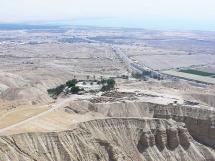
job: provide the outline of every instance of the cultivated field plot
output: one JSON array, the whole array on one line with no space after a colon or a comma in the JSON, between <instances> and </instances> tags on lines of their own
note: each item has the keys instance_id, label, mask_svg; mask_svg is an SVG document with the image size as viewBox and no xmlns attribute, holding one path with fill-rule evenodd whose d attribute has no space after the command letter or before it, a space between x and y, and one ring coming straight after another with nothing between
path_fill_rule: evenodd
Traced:
<instances>
[{"instance_id":1,"label":"cultivated field plot","mask_svg":"<svg viewBox=\"0 0 215 161\"><path fill-rule=\"evenodd\" d=\"M210 64L212 65L205 65L193 68L193 69L197 70L211 73L215 73L215 63L214 65Z\"/></svg>"},{"instance_id":2,"label":"cultivated field plot","mask_svg":"<svg viewBox=\"0 0 215 161\"><path fill-rule=\"evenodd\" d=\"M192 74L181 72L174 70L166 70L168 71L164 71L161 73L166 74L172 76L173 76L186 79L188 80L192 80L194 81L206 83L211 84L215 84L215 78L209 77L198 75Z\"/></svg>"},{"instance_id":3,"label":"cultivated field plot","mask_svg":"<svg viewBox=\"0 0 215 161\"><path fill-rule=\"evenodd\" d=\"M182 70L178 70L181 72L191 74L202 76L215 78L215 73L211 73L203 71L191 69L180 69Z\"/></svg>"}]
</instances>

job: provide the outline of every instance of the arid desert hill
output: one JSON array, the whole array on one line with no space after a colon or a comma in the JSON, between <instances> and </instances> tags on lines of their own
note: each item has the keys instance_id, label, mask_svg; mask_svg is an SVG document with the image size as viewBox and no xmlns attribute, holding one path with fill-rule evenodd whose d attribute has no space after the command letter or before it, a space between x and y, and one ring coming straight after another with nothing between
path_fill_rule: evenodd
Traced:
<instances>
[{"instance_id":1,"label":"arid desert hill","mask_svg":"<svg viewBox=\"0 0 215 161\"><path fill-rule=\"evenodd\" d=\"M152 119L144 118L146 119L128 118L113 118L109 119L104 119L94 120L78 124L73 129L66 131L55 133L57 132L43 133L28 133L4 137L0 137L0 146L1 144L0 157L1 160L8 160L21 161L19 160L34 161L38 160L43 161L49 160L51 161L60 160L67 161L71 160L94 161L102 160L121 161L125 160L130 161L166 160L173 161L184 160L188 161L213 160L215 159L214 150L198 143L191 137L186 128L174 122L158 119Z\"/></svg>"},{"instance_id":2,"label":"arid desert hill","mask_svg":"<svg viewBox=\"0 0 215 161\"><path fill-rule=\"evenodd\" d=\"M161 161L215 161L215 76L214 71L215 57L215 34L211 32L185 31L154 31L139 29L97 28L90 27L80 28L64 28L5 30L0 30L0 161ZM109 83L113 84L110 88Z\"/></svg>"}]
</instances>

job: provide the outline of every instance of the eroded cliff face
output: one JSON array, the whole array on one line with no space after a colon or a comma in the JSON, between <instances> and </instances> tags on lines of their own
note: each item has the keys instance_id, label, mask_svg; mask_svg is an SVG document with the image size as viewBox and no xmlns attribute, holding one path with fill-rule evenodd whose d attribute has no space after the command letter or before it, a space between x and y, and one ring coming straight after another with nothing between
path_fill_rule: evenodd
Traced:
<instances>
[{"instance_id":1,"label":"eroded cliff face","mask_svg":"<svg viewBox=\"0 0 215 161\"><path fill-rule=\"evenodd\" d=\"M197 106L175 105L171 104L167 105L161 105L152 103L137 101L128 101L126 102L117 102L103 103L89 104L89 109L94 111L99 112L109 117L147 117L156 118L173 119L178 122L184 122L190 133L196 140L215 149L215 112L214 108L208 109L201 107Z\"/></svg>"},{"instance_id":2,"label":"eroded cliff face","mask_svg":"<svg viewBox=\"0 0 215 161\"><path fill-rule=\"evenodd\" d=\"M188 94L188 96L190 96L198 101L206 104L215 108L215 94L204 94L194 93L192 94Z\"/></svg>"},{"instance_id":3,"label":"eroded cliff face","mask_svg":"<svg viewBox=\"0 0 215 161\"><path fill-rule=\"evenodd\" d=\"M149 160L158 161L211 161L215 160L215 151L207 147L196 142L182 125L170 120L155 119L143 118L145 119L129 118L111 118L107 119L103 119L90 121L77 124L76 127L71 127L71 130L62 132L42 133L33 133L19 134L17 135L0 137L0 161L69 161L71 160L76 161L151 161Z\"/></svg>"}]
</instances>

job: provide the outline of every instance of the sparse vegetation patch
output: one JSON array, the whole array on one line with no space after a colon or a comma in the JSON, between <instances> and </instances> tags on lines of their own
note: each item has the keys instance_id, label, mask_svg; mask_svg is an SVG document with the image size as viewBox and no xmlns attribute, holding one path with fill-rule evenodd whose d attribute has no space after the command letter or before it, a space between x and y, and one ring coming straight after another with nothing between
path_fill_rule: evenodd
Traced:
<instances>
[{"instance_id":1,"label":"sparse vegetation patch","mask_svg":"<svg viewBox=\"0 0 215 161\"><path fill-rule=\"evenodd\" d=\"M76 85L78 81L75 79L71 80L70 80L65 83L67 84L62 84L56 87L57 88L48 89L47 91L49 95L55 99L62 93L65 92L66 94L70 93L74 94L78 94L79 90L80 91L82 90L77 86Z\"/></svg>"},{"instance_id":2,"label":"sparse vegetation patch","mask_svg":"<svg viewBox=\"0 0 215 161\"><path fill-rule=\"evenodd\" d=\"M111 78L107 79L102 79L101 81L95 80L91 80L90 81L88 77L87 79L89 80L79 80L73 79L74 80L69 80L64 84L62 84L56 87L57 88L48 89L47 91L50 96L55 99L61 94L67 95L68 94L78 94L91 93L95 93L100 91L104 92L105 91L109 91L114 89L116 84L115 80Z\"/></svg>"},{"instance_id":3,"label":"sparse vegetation patch","mask_svg":"<svg viewBox=\"0 0 215 161\"><path fill-rule=\"evenodd\" d=\"M49 89L47 91L50 96L54 98L55 98L62 93L66 86L67 85L60 85L55 88Z\"/></svg>"},{"instance_id":4,"label":"sparse vegetation patch","mask_svg":"<svg viewBox=\"0 0 215 161\"><path fill-rule=\"evenodd\" d=\"M99 82L99 84L103 84L102 85L101 91L109 91L115 88L115 84L116 84L115 80L110 78L111 79L104 79Z\"/></svg>"}]
</instances>

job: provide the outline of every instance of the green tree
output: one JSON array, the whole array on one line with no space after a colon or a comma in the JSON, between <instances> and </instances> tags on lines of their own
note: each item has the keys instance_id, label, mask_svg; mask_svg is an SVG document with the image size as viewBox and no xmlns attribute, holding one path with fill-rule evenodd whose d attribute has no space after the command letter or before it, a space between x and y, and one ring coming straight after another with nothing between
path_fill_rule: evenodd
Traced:
<instances>
[{"instance_id":1,"label":"green tree","mask_svg":"<svg viewBox=\"0 0 215 161\"><path fill-rule=\"evenodd\" d=\"M103 79L102 78L101 83L103 85L107 83L107 80Z\"/></svg>"},{"instance_id":2,"label":"green tree","mask_svg":"<svg viewBox=\"0 0 215 161\"><path fill-rule=\"evenodd\" d=\"M115 88L114 87L116 83L114 79L108 79L107 82L107 86L111 88Z\"/></svg>"},{"instance_id":3,"label":"green tree","mask_svg":"<svg viewBox=\"0 0 215 161\"><path fill-rule=\"evenodd\" d=\"M69 87L73 87L77 84L77 80L75 79L71 80L70 80L66 82L66 85Z\"/></svg>"},{"instance_id":4,"label":"green tree","mask_svg":"<svg viewBox=\"0 0 215 161\"><path fill-rule=\"evenodd\" d=\"M71 93L73 94L77 94L80 90L81 89L77 86L73 86L71 89Z\"/></svg>"},{"instance_id":5,"label":"green tree","mask_svg":"<svg viewBox=\"0 0 215 161\"><path fill-rule=\"evenodd\" d=\"M110 79L104 80L104 78L101 82L103 85L101 89L101 91L107 91L111 90L115 88L115 85L116 83L114 79Z\"/></svg>"},{"instance_id":6,"label":"green tree","mask_svg":"<svg viewBox=\"0 0 215 161\"><path fill-rule=\"evenodd\" d=\"M51 94L51 97L55 97L62 93L65 88L65 85L60 85L55 88L49 89L47 91L50 96Z\"/></svg>"}]
</instances>

